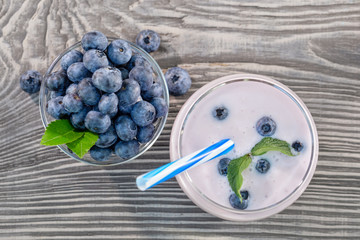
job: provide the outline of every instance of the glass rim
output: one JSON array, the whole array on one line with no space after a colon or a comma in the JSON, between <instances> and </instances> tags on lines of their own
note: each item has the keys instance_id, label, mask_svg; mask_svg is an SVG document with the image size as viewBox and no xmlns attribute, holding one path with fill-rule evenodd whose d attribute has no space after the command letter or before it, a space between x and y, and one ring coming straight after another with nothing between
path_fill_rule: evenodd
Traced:
<instances>
[{"instance_id":1,"label":"glass rim","mask_svg":"<svg viewBox=\"0 0 360 240\"><path fill-rule=\"evenodd\" d=\"M275 80L265 76L253 74L240 73L219 78L208 83L195 92L185 103L180 110L175 120L171 134L170 141L170 159L173 161L181 157L181 150L182 134L187 118L198 102L200 102L203 98L216 89L222 86L236 82L249 81L265 83L280 90L294 101L302 112L307 122L310 132L312 143L311 157L309 165L301 182L294 190L283 199L269 206L260 209L250 210L238 210L226 207L217 203L209 198L193 185L190 177L186 171L176 176L178 183L187 196L198 206L205 211L223 219L235 221L243 221L256 220L268 217L283 210L297 200L304 191L310 182L314 173L316 167L318 156L318 137L315 124L310 112L302 100L290 89L281 83Z\"/></svg>"},{"instance_id":2,"label":"glass rim","mask_svg":"<svg viewBox=\"0 0 360 240\"><path fill-rule=\"evenodd\" d=\"M137 158L143 154L152 147L152 146L157 140L161 134L166 124L166 122L168 115L168 111L165 116L162 117L153 137L150 141L144 144L143 147L139 153L132 157L128 159L121 161L111 162L107 163L106 161L102 162L90 162L80 158L66 149L64 145L56 145L60 150L70 157L76 160L90 165L97 166L110 166L122 164L128 162ZM61 60L63 56L72 50L81 47L81 42L80 40L66 49L60 54L56 57L54 61L51 63L44 76L44 80L41 85L39 96L39 107L41 120L45 129L48 125L49 121L46 116L46 86L45 80L54 70L57 65ZM131 42L124 39L112 37L107 37L108 41L110 42L114 40L120 39L128 43L135 52L139 53L143 57L149 62L152 68L162 83L163 92L163 96L166 103L169 109L169 94L165 77L160 67L157 62L153 59L151 55L141 48L135 44ZM120 161L120 157L116 156Z\"/></svg>"}]
</instances>

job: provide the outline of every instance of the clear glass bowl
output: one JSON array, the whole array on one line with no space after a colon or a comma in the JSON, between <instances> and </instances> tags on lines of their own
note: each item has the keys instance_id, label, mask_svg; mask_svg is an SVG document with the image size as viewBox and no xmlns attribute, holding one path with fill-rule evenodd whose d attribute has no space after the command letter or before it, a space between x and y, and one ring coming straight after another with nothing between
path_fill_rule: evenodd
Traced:
<instances>
[{"instance_id":1,"label":"clear glass bowl","mask_svg":"<svg viewBox=\"0 0 360 240\"><path fill-rule=\"evenodd\" d=\"M310 143L308 143L310 150L308 156L310 156L309 165L303 169L305 173L302 179L299 179L300 184L293 189L289 190L289 194L281 200L266 207L253 210L239 210L225 206L216 202L210 198L198 188L190 176L189 171L186 171L176 176L178 183L187 196L198 206L205 211L220 218L233 221L248 221L266 218L283 210L294 202L304 191L310 182L316 167L318 156L318 138L315 124L309 111L301 99L292 91L284 85L270 78L264 76L251 74L237 74L220 78L207 84L194 93L181 108L176 118L172 129L170 141L170 159L173 161L184 156L183 152L182 142L185 126L188 122L192 113L198 115L194 109L208 95L217 89L232 83L246 81L251 81L263 83L275 88L282 92L286 97L289 97L301 111L306 123L304 128L308 127ZM241 105L241 101L237 104ZM201 180L206 182L206 179ZM214 97L215 94L210 96Z\"/></svg>"},{"instance_id":2,"label":"clear glass bowl","mask_svg":"<svg viewBox=\"0 0 360 240\"><path fill-rule=\"evenodd\" d=\"M160 135L165 125L167 117L167 113L166 116L160 118L154 123L155 127L155 132L152 140L144 144L140 144L140 150L138 154L129 159L123 159L114 154L110 158L108 161L101 162L96 160L92 159L88 153L82 158L80 158L68 150L67 145L58 145L58 148L73 159L86 163L94 165L100 165L104 166L113 165L124 163L135 159L147 151L156 141ZM169 95L167 86L165 78L161 69L155 60L145 51L136 45L130 42L125 40L131 47L133 52L138 54L145 58L149 62L154 73L154 79L161 84L163 91L163 97L169 107ZM41 85L39 102L40 106L40 111L41 119L45 129L49 123L55 119L48 114L46 110L46 104L49 98L50 92L51 91L47 91L44 80ZM48 69L45 75L44 79L53 72L61 69L60 62L62 57L71 50L76 49L83 52L81 46L81 42L78 42L61 53L53 62ZM109 42L119 38L114 38L108 37Z\"/></svg>"}]
</instances>

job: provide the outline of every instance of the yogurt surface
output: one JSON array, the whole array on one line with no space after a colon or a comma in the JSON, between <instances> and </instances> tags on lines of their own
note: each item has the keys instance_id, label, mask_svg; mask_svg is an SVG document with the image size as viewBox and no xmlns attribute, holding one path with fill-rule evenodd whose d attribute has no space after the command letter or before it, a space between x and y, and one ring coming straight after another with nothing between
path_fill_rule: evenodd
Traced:
<instances>
[{"instance_id":1,"label":"yogurt surface","mask_svg":"<svg viewBox=\"0 0 360 240\"><path fill-rule=\"evenodd\" d=\"M251 148L263 138L256 130L256 122L264 116L269 116L276 122L277 126L275 133L270 137L277 138L292 143L297 140L305 146L298 156L291 157L278 152L269 152L261 156L256 156L248 168L242 173L244 180L241 190L247 190L249 194L249 203L246 210L252 210L264 208L274 204L285 198L301 184L311 161L311 131L305 116L299 106L285 93L279 89L269 84L253 81L237 81L216 87L193 107L184 124L180 142L181 155L184 156L204 147L208 146L224 138L231 138L235 143L235 148L228 154L189 170L187 172L193 185L205 196L215 202L228 208L232 208L229 202L229 197L232 192L226 176L221 176L218 171L217 166L220 159L226 157L234 159L250 152ZM259 173L255 168L257 160L263 158L267 159L271 165L268 173ZM219 120L212 115L217 107L226 107L229 115L223 120Z\"/></svg>"}]
</instances>

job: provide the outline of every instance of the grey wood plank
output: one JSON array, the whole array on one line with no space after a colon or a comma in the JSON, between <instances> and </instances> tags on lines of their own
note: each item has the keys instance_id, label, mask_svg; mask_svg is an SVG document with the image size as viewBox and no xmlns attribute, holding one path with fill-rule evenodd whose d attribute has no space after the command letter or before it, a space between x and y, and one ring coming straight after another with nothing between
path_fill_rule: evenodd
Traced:
<instances>
[{"instance_id":1,"label":"grey wood plank","mask_svg":"<svg viewBox=\"0 0 360 240\"><path fill-rule=\"evenodd\" d=\"M228 239L232 238L257 239L358 239L360 235L360 68L360 2L339 0L299 1L197 1L48 1L42 0L23 2L2 0L0 6L0 139L0 239ZM192 93L208 82L219 77L240 72L257 73L272 77L287 85L303 99L314 117L318 130L320 142L319 162L313 179L305 193L288 209L267 219L243 224L221 220L204 212L192 203L181 190L174 178L146 192L137 191L135 184L135 177L169 161L169 140L172 125L181 106ZM129 163L112 167L93 167L71 160L54 147L46 147L39 144L43 129L40 119L37 94L30 96L20 90L18 83L19 74L28 69L37 69L43 72L60 52L80 39L85 32L96 29L108 35L134 40L138 31L146 28L153 29L161 35L162 41L159 51L152 54L163 69L178 65L188 70L193 80L193 85L186 95L179 97L171 97L169 116L165 129L156 144L143 156Z\"/></svg>"}]
</instances>

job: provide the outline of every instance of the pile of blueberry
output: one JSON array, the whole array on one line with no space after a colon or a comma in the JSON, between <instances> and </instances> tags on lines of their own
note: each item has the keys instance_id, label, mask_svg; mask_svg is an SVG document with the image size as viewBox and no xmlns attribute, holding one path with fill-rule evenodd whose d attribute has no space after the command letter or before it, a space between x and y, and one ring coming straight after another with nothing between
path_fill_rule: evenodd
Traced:
<instances>
[{"instance_id":1,"label":"pile of blueberry","mask_svg":"<svg viewBox=\"0 0 360 240\"><path fill-rule=\"evenodd\" d=\"M80 42L84 51L72 50L63 56L61 60L61 70L52 73L44 79L50 97L46 105L47 112L55 119L69 119L72 125L80 131L87 130L98 134L99 138L95 145L90 150L91 157L99 162L108 160L113 151L121 158L128 159L137 154L141 144L148 142L152 139L155 131L154 123L160 118L166 116L169 107L163 97L163 88L156 78L150 63L142 56L133 52L128 42L121 39L113 40L110 44L106 36L102 32L94 31L85 34ZM191 85L191 80L189 75L185 70L178 67L168 69L165 75L169 91L172 95L181 95L186 93ZM139 33L135 43L149 53L158 50L160 43L160 36L152 30L144 30ZM39 91L42 78L41 74L36 71L31 70L20 76L20 85L23 90L29 93L34 93Z\"/></svg>"},{"instance_id":2,"label":"pile of blueberry","mask_svg":"<svg viewBox=\"0 0 360 240\"><path fill-rule=\"evenodd\" d=\"M271 136L275 133L276 127L276 122L271 118L267 116L264 116L257 121L256 125L256 129L258 133L262 136L267 137ZM234 193L230 194L229 201L232 207L238 209L246 209L248 205L248 199L249 195L248 191L244 190L245 191L240 191L243 201L240 201L239 197ZM270 162L266 159L259 159L256 164L255 168L259 173L263 174L267 173L270 168ZM229 164L231 160L228 158L224 158L219 161L217 166L219 174L223 176L227 176L227 169ZM227 118L227 109L224 107L217 107L214 111L213 115L220 120ZM296 141L291 145L295 152L299 152L303 150L303 145L300 141ZM226 109L226 111L223 110Z\"/></svg>"}]
</instances>

